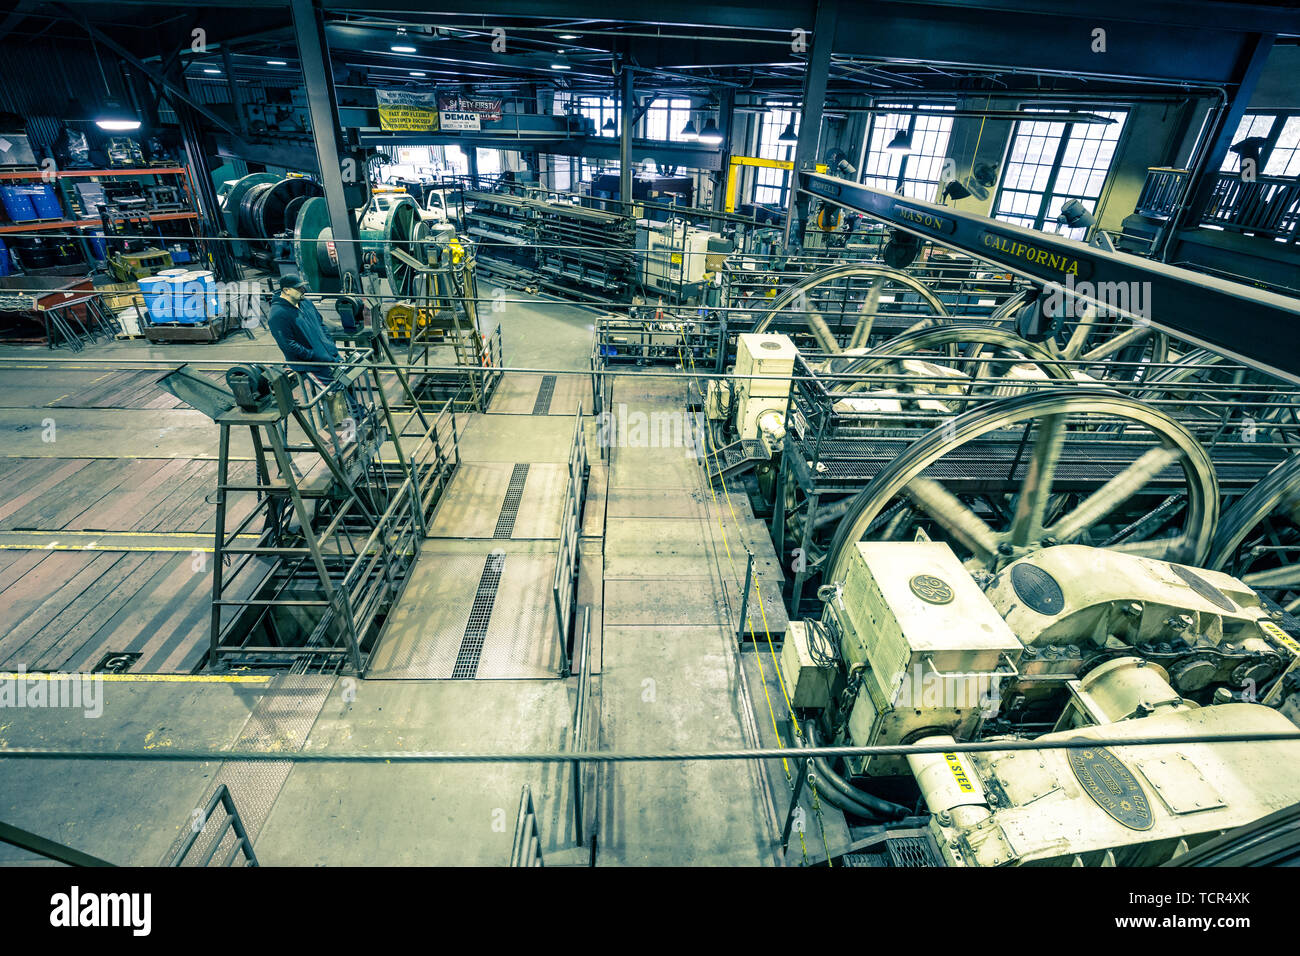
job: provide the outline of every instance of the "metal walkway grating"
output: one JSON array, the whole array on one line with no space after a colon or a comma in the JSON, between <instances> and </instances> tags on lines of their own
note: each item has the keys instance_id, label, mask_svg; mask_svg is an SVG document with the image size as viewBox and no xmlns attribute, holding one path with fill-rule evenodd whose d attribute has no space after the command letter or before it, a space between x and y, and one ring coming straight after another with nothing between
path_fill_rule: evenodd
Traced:
<instances>
[{"instance_id":1,"label":"metal walkway grating","mask_svg":"<svg viewBox=\"0 0 1300 956\"><path fill-rule=\"evenodd\" d=\"M546 375L542 378L532 415L548 415L554 394L557 376L553 375Z\"/></svg>"},{"instance_id":2,"label":"metal walkway grating","mask_svg":"<svg viewBox=\"0 0 1300 956\"><path fill-rule=\"evenodd\" d=\"M273 689L257 698L247 721L230 749L230 759L221 764L197 805L204 806L222 784L226 786L238 810L251 841L255 842L270 815L280 791L293 768L293 761L239 761L240 752L280 751L294 753L301 750L334 685L334 678L322 675L288 673L277 678ZM201 829L199 835L186 857L187 861L200 860L207 856L214 840L221 840L214 857L219 860L237 841L233 830L224 828L225 814L220 810L205 818L197 808L190 824ZM165 866L174 858L189 834L187 827L179 833L160 862Z\"/></svg>"},{"instance_id":3,"label":"metal walkway grating","mask_svg":"<svg viewBox=\"0 0 1300 956\"><path fill-rule=\"evenodd\" d=\"M507 539L512 536L529 470L529 463L514 465L502 506L493 534L493 539Z\"/></svg>"},{"instance_id":4,"label":"metal walkway grating","mask_svg":"<svg viewBox=\"0 0 1300 956\"><path fill-rule=\"evenodd\" d=\"M492 613L505 561L504 553L493 553L488 556L479 582L463 637L452 672L452 679L471 679L475 677Z\"/></svg>"}]
</instances>

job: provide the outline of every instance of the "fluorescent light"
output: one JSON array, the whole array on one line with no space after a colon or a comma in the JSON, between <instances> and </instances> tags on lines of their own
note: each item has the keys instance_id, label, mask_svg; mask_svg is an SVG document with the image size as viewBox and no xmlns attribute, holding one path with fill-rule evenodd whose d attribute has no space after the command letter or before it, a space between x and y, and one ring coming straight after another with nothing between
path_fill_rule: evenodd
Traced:
<instances>
[{"instance_id":1,"label":"fluorescent light","mask_svg":"<svg viewBox=\"0 0 1300 956\"><path fill-rule=\"evenodd\" d=\"M140 120L123 120L103 119L96 121L96 125L100 128L106 131L133 131L139 129L141 125Z\"/></svg>"},{"instance_id":2,"label":"fluorescent light","mask_svg":"<svg viewBox=\"0 0 1300 956\"><path fill-rule=\"evenodd\" d=\"M569 33L564 34L559 34L558 39L569 41L579 39L580 35Z\"/></svg>"},{"instance_id":3,"label":"fluorescent light","mask_svg":"<svg viewBox=\"0 0 1300 956\"><path fill-rule=\"evenodd\" d=\"M567 59L563 51L559 51L551 58L550 67L553 70L562 70L566 71L571 69L571 65Z\"/></svg>"},{"instance_id":4,"label":"fluorescent light","mask_svg":"<svg viewBox=\"0 0 1300 956\"><path fill-rule=\"evenodd\" d=\"M214 68L204 68L203 72L206 74L220 74L221 70Z\"/></svg>"},{"instance_id":5,"label":"fluorescent light","mask_svg":"<svg viewBox=\"0 0 1300 956\"><path fill-rule=\"evenodd\" d=\"M267 65L278 66L283 66L287 65L287 62L282 60L267 60L266 63Z\"/></svg>"},{"instance_id":6,"label":"fluorescent light","mask_svg":"<svg viewBox=\"0 0 1300 956\"><path fill-rule=\"evenodd\" d=\"M390 46L390 51L397 53L413 53L417 52L416 46L402 45L395 44Z\"/></svg>"},{"instance_id":7,"label":"fluorescent light","mask_svg":"<svg viewBox=\"0 0 1300 956\"><path fill-rule=\"evenodd\" d=\"M409 76L413 77L417 77L421 78L427 76L426 72L416 71L409 72Z\"/></svg>"}]
</instances>

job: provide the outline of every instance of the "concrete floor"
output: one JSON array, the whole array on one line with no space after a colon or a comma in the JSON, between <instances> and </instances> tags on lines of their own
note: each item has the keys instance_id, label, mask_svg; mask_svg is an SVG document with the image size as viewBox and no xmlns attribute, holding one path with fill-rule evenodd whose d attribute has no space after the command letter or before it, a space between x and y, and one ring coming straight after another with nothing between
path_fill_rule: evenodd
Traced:
<instances>
[{"instance_id":1,"label":"concrete floor","mask_svg":"<svg viewBox=\"0 0 1300 956\"><path fill-rule=\"evenodd\" d=\"M537 805L543 852L550 864L585 861L585 850L575 852L569 768L556 764L162 764L31 762L0 760L0 819L114 861L147 866L166 860L217 781L229 784L263 863L289 865L506 864L522 787L527 782ZM779 568L742 505L736 518L711 498L698 460L680 449L613 447L603 463L590 421L585 434L592 466L582 533L578 601L592 611L594 746L607 750L733 749L768 742L753 704L758 688L735 637L744 546L756 549L764 596L779 634ZM578 680L553 673L554 613L534 604L550 600L549 571L545 588L500 591L502 622L542 669L513 675L508 666L474 680L326 678L156 681L127 674L106 685L104 716L91 720L66 709L0 711L0 743L8 746L379 751L425 750L552 751L568 748ZM459 416L462 465L436 515L422 556L424 585L412 581L396 614L409 645L433 642L439 614L464 614L465 597L448 596L445 583L457 561L478 561L494 546L552 567L560 496L578 401L590 411L590 377L558 374L588 371L595 312L507 292L499 313L506 364L558 373L550 415L530 414L541 375L507 375L488 414ZM598 865L774 865L785 798L771 767L721 762L607 764L589 773L585 802L599 832ZM5 458L99 456L199 457L214 453L217 430L199 413L186 410L44 408L109 369L137 359L274 360L278 355L265 331L212 346L150 346L142 342L109 343L75 354L0 348L0 438ZM681 414L685 385L628 372L614 387L614 401L635 412ZM511 466L528 462L531 477L511 539L493 541L493 528ZM40 418L58 415L57 451L39 438ZM5 851L0 863L32 862L19 851Z\"/></svg>"}]
</instances>

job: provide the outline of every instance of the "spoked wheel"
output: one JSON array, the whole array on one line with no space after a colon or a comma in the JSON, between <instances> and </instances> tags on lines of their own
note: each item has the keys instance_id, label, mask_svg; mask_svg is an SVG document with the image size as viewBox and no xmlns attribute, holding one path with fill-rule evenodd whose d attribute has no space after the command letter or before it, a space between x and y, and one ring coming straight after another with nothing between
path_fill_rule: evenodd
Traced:
<instances>
[{"instance_id":1,"label":"spoked wheel","mask_svg":"<svg viewBox=\"0 0 1300 956\"><path fill-rule=\"evenodd\" d=\"M1199 564L1209 550L1218 513L1218 484L1206 450L1183 426L1140 401L1099 389L1056 389L996 402L965 413L933 430L886 466L855 499L839 525L829 553L833 581L844 575L850 552L860 540L911 540L919 529L932 539L947 541L972 570L994 570L1041 547L1069 543L1101 545L1176 562ZM1121 425L1121 432L1100 430L1108 425Z\"/></svg>"},{"instance_id":2,"label":"spoked wheel","mask_svg":"<svg viewBox=\"0 0 1300 956\"><path fill-rule=\"evenodd\" d=\"M1072 382L1070 371L1060 364L1045 346L1030 342L1004 328L976 322L954 322L909 331L899 335L861 357L830 360L832 372L847 374L903 374L906 359L924 358L927 353L933 353L949 367L961 373L970 384L966 394L989 394L1015 365L1025 365L1037 368L1048 381ZM833 391L859 391L875 387L869 382L846 382L832 386Z\"/></svg>"},{"instance_id":3,"label":"spoked wheel","mask_svg":"<svg viewBox=\"0 0 1300 956\"><path fill-rule=\"evenodd\" d=\"M1133 322L1121 329L1119 323L1128 321L1111 318L1100 319L1096 308L1089 306L1077 322L1049 343L1061 359L1103 366L1112 361L1119 361L1125 364L1109 369L1111 378L1133 380L1143 369L1142 365L1127 363L1153 363L1158 365L1167 362L1169 353L1168 340L1164 333L1148 324Z\"/></svg>"},{"instance_id":4,"label":"spoked wheel","mask_svg":"<svg viewBox=\"0 0 1300 956\"><path fill-rule=\"evenodd\" d=\"M827 325L826 316L834 314L852 315L855 324L846 347L853 348L866 345L883 301L883 294L891 286L916 295L929 309L932 315L946 318L949 314L943 303L932 290L917 278L903 271L875 265L840 265L806 276L777 296L750 331L756 333L767 332L775 320L784 315L807 324L825 351L838 353L840 346ZM863 286L854 283L854 279L868 279L869 283Z\"/></svg>"},{"instance_id":5,"label":"spoked wheel","mask_svg":"<svg viewBox=\"0 0 1300 956\"><path fill-rule=\"evenodd\" d=\"M1278 466L1227 510L1219 524L1208 560L1208 567L1236 576L1292 613L1300 612L1300 456L1293 456Z\"/></svg>"},{"instance_id":6,"label":"spoked wheel","mask_svg":"<svg viewBox=\"0 0 1300 956\"><path fill-rule=\"evenodd\" d=\"M1235 441L1253 444L1300 444L1300 402L1294 389L1283 385L1267 374L1243 367L1234 360L1207 349L1198 349L1190 351L1171 364L1153 373L1137 396L1147 401L1160 402L1162 409L1190 424L1205 441Z\"/></svg>"}]
</instances>

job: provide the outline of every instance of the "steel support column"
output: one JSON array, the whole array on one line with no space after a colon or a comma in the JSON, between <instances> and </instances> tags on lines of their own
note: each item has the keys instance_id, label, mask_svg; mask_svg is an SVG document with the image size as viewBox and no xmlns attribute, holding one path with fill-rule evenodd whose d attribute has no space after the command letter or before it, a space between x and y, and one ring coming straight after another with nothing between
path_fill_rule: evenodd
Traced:
<instances>
[{"instance_id":1,"label":"steel support column","mask_svg":"<svg viewBox=\"0 0 1300 956\"><path fill-rule=\"evenodd\" d=\"M621 84L620 141L620 200L629 203L632 199L632 162L631 158L635 103L634 97L633 72L625 59L622 66Z\"/></svg>"},{"instance_id":2,"label":"steel support column","mask_svg":"<svg viewBox=\"0 0 1300 956\"><path fill-rule=\"evenodd\" d=\"M805 168L811 168L817 161L826 89L838 16L838 0L819 0L814 24L812 49L809 53L804 82L798 139L793 158L794 170L791 176L784 242L788 249L796 218L802 223L806 217L807 200L797 188L798 172Z\"/></svg>"},{"instance_id":3,"label":"steel support column","mask_svg":"<svg viewBox=\"0 0 1300 956\"><path fill-rule=\"evenodd\" d=\"M359 237L356 219L347 203L339 145L338 112L331 65L319 7L314 0L290 0L295 36L308 100L313 137L336 250L340 276L353 275L353 290L360 289L360 262ZM357 168L356 175L365 176L364 168Z\"/></svg>"},{"instance_id":4,"label":"steel support column","mask_svg":"<svg viewBox=\"0 0 1300 956\"><path fill-rule=\"evenodd\" d=\"M720 92L718 123L723 136L721 147L720 167L717 175L713 177L715 185L712 206L714 211L724 211L726 202L726 186L730 159L733 153L732 146L732 128L734 120L735 89L725 88Z\"/></svg>"}]
</instances>

